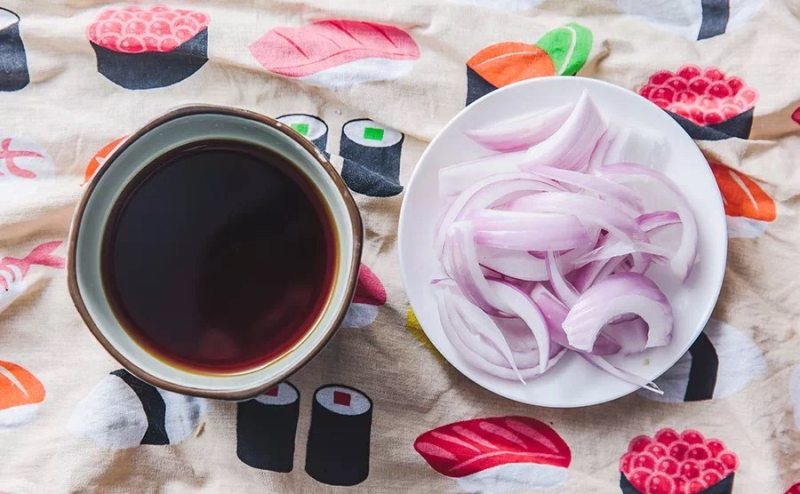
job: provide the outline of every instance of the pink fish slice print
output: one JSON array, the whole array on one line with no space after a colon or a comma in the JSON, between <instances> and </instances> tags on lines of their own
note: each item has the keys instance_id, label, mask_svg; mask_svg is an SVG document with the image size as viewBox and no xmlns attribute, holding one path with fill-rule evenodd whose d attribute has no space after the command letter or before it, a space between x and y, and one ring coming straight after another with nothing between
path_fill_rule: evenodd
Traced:
<instances>
[{"instance_id":1,"label":"pink fish slice print","mask_svg":"<svg viewBox=\"0 0 800 494\"><path fill-rule=\"evenodd\" d=\"M409 71L413 63L420 55L419 47L412 37L405 31L394 26L365 21L337 19L317 21L303 27L279 27L271 30L250 46L250 51L259 63L270 72L281 76L300 79L314 85L329 87L344 87L372 81L397 79Z\"/></svg>"},{"instance_id":2,"label":"pink fish slice print","mask_svg":"<svg viewBox=\"0 0 800 494\"><path fill-rule=\"evenodd\" d=\"M26 278L32 266L44 266L56 268L63 268L65 264L64 258L51 253L63 243L59 241L53 241L36 246L25 258L3 257L0 261L0 311L4 310L18 297L24 292L28 285Z\"/></svg>"},{"instance_id":3,"label":"pink fish slice print","mask_svg":"<svg viewBox=\"0 0 800 494\"><path fill-rule=\"evenodd\" d=\"M460 488L468 492L513 492L555 488L565 483L572 453L566 442L549 425L532 418L521 416L507 416L472 419L444 425L424 433L415 440L414 448L436 472L457 480Z\"/></svg>"},{"instance_id":4,"label":"pink fish slice print","mask_svg":"<svg viewBox=\"0 0 800 494\"><path fill-rule=\"evenodd\" d=\"M42 178L53 175L54 171L53 163L40 146L27 140L9 137L3 137L0 133L0 181L7 179L31 179Z\"/></svg>"},{"instance_id":5,"label":"pink fish slice print","mask_svg":"<svg viewBox=\"0 0 800 494\"><path fill-rule=\"evenodd\" d=\"M378 307L384 305L387 300L386 290L377 275L365 265L363 263L360 268L356 290L351 304L342 323L341 327L348 328L364 328L373 323L378 314Z\"/></svg>"}]
</instances>

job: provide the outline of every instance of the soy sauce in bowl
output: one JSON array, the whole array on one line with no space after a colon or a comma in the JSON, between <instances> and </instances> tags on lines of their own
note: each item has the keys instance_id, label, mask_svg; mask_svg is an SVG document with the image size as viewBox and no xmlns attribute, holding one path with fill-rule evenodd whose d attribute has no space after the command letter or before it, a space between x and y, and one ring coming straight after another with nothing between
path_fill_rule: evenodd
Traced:
<instances>
[{"instance_id":1,"label":"soy sauce in bowl","mask_svg":"<svg viewBox=\"0 0 800 494\"><path fill-rule=\"evenodd\" d=\"M193 371L213 373L238 373L261 367L287 353L309 333L324 310L330 298L336 274L337 242L330 212L321 195L308 178L283 156L258 146L234 140L219 140L188 144L161 155L143 169L124 190L105 231L102 249L102 284L116 316L133 339L162 360Z\"/></svg>"}]
</instances>

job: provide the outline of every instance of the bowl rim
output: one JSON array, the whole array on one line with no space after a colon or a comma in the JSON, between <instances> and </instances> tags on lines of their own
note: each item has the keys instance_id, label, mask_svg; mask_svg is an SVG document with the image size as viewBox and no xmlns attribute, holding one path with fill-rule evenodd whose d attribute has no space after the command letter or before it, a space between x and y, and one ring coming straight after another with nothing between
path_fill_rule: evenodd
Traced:
<instances>
[{"instance_id":1,"label":"bowl rim","mask_svg":"<svg viewBox=\"0 0 800 494\"><path fill-rule=\"evenodd\" d=\"M487 104L485 100L491 99L504 92L524 86L534 86L546 80L561 80L570 84L581 83L608 87L633 95L659 111L663 111L660 107L628 88L599 79L580 76L543 76L524 80L493 90L464 107L447 121L435 135L419 158L408 180L400 211L398 222L398 253L401 279L406 293L410 293L408 274L411 269L404 254L402 238L409 235L408 228L408 192L420 178L421 173L419 164L423 162L448 129L477 103ZM723 229L722 250L719 259L703 261L717 264L719 275L714 281L713 303L710 303L703 313L702 318L703 323L696 328L694 336L688 339L681 352L677 353L673 361L665 370L652 379L656 379L675 365L702 333L719 301L726 270L728 251L728 235L727 226ZM448 363L463 376L482 388L496 395L524 405L560 409L588 407L608 403L635 393L637 388L618 394L606 399L563 405L553 405L520 400L502 390L485 386L463 371L446 357L431 338L431 342ZM721 212L723 225L727 222L721 195L717 189L714 196ZM670 118L673 124L677 127L694 143L694 140L674 119ZM697 153L705 159L698 146ZM408 297L409 305L413 308L410 295ZM428 336L423 325L422 330Z\"/></svg>"},{"instance_id":2,"label":"bowl rim","mask_svg":"<svg viewBox=\"0 0 800 494\"><path fill-rule=\"evenodd\" d=\"M319 149L294 129L272 118L253 111L223 105L191 104L178 107L152 120L135 132L131 134L115 149L87 183L73 215L69 233L66 271L68 289L74 305L89 330L105 350L127 370L140 379L154 386L173 392L207 398L230 400L244 400L258 395L284 380L301 368L322 350L338 330L345 316L356 289L363 245L363 227L361 215L353 197L340 175ZM331 180L343 200L350 223L353 243L350 255L352 262L346 277L347 284L342 305L338 307L327 306L323 312L334 311L333 323L318 342L312 347L295 363L282 372L274 375L258 385L232 389L207 389L185 385L155 376L147 370L128 359L110 342L89 313L78 285L78 275L76 266L78 237L88 202L100 179L118 157L134 142L144 135L164 124L183 117L202 114L214 114L246 119L263 124L281 133L303 148L317 163ZM264 368L258 368L248 372L263 372Z\"/></svg>"}]
</instances>

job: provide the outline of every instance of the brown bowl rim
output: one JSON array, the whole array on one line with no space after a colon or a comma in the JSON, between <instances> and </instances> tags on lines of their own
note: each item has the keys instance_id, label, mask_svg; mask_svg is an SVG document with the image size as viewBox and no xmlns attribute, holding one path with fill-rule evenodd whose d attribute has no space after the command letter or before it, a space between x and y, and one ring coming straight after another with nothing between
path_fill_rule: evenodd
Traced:
<instances>
[{"instance_id":1,"label":"brown bowl rim","mask_svg":"<svg viewBox=\"0 0 800 494\"><path fill-rule=\"evenodd\" d=\"M259 395L293 374L311 360L330 340L336 332L345 316L357 285L363 242L363 229L361 216L353 197L340 175L333 166L311 142L290 127L274 119L250 110L218 105L196 104L176 108L154 119L124 140L97 171L88 183L73 216L68 239L67 279L69 293L77 310L90 331L108 353L126 369L138 378L156 387L179 393L208 398L230 400L243 400ZM264 124L282 133L304 148L318 163L333 182L343 199L352 225L353 247L351 254L352 264L348 277L344 303L337 310L334 323L323 337L305 356L286 371L257 386L233 390L213 390L181 385L155 376L126 358L108 341L88 312L77 282L76 261L77 238L88 201L100 179L122 152L146 133L172 120L195 114L220 114L243 118Z\"/></svg>"}]
</instances>

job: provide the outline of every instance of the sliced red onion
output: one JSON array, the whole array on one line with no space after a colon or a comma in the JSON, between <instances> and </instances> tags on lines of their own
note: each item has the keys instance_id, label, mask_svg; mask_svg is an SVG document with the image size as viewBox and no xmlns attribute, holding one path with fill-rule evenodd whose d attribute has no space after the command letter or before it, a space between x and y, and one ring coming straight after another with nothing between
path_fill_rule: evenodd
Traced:
<instances>
[{"instance_id":1,"label":"sliced red onion","mask_svg":"<svg viewBox=\"0 0 800 494\"><path fill-rule=\"evenodd\" d=\"M552 251L548 251L546 257L546 264L550 281L557 296L567 307L572 307L577 301L580 295L574 287L563 277L557 264L555 255Z\"/></svg>"},{"instance_id":2,"label":"sliced red onion","mask_svg":"<svg viewBox=\"0 0 800 494\"><path fill-rule=\"evenodd\" d=\"M533 256L525 251L518 251L482 246L479 245L477 249L479 263L483 266L503 275L521 280L530 281L544 281L548 279L547 270L544 261Z\"/></svg>"},{"instance_id":3,"label":"sliced red onion","mask_svg":"<svg viewBox=\"0 0 800 494\"><path fill-rule=\"evenodd\" d=\"M656 384L641 377L626 371L615 366L609 362L604 357L580 351L580 355L586 360L602 370L624 381L655 393L661 395L664 393Z\"/></svg>"},{"instance_id":4,"label":"sliced red onion","mask_svg":"<svg viewBox=\"0 0 800 494\"><path fill-rule=\"evenodd\" d=\"M639 317L633 317L627 320L622 320L609 324L603 328L600 335L606 337L615 342L619 345L619 352L625 355L640 353L646 349L648 333L648 326L646 322Z\"/></svg>"},{"instance_id":5,"label":"sliced red onion","mask_svg":"<svg viewBox=\"0 0 800 494\"><path fill-rule=\"evenodd\" d=\"M642 241L647 239L644 233L636 222L635 218L616 208L609 203L598 198L565 192L549 192L520 197L512 202L512 209L519 211L525 211L545 213L560 213L569 212L576 215L584 224L595 225L621 237Z\"/></svg>"},{"instance_id":6,"label":"sliced red onion","mask_svg":"<svg viewBox=\"0 0 800 494\"><path fill-rule=\"evenodd\" d=\"M605 198L617 201L622 204L637 212L643 211L641 201L635 193L628 188L605 178L571 170L549 167L541 167L534 170L534 175L538 175L544 179L549 179L560 183L564 183L576 186L582 189L596 193Z\"/></svg>"},{"instance_id":7,"label":"sliced red onion","mask_svg":"<svg viewBox=\"0 0 800 494\"><path fill-rule=\"evenodd\" d=\"M649 166L656 166L665 161L667 148L665 139L661 136L645 130L628 127L619 127L603 157L603 165L614 163L637 163Z\"/></svg>"},{"instance_id":8,"label":"sliced red onion","mask_svg":"<svg viewBox=\"0 0 800 494\"><path fill-rule=\"evenodd\" d=\"M661 173L653 169L633 164L615 164L604 166L600 171L605 175L611 177L620 183L656 182L661 185L661 189L669 195L670 203L676 205L676 212L679 216L682 226L681 240L679 245L671 259L670 264L673 271L683 280L688 277L696 261L697 255L698 232L696 222L690 206L685 198L671 180Z\"/></svg>"},{"instance_id":9,"label":"sliced red onion","mask_svg":"<svg viewBox=\"0 0 800 494\"><path fill-rule=\"evenodd\" d=\"M620 242L616 241L607 243L582 256L574 261L575 265L582 266L590 262L606 260L617 257L640 253L660 258L667 258L671 255L668 250L662 247L649 243L640 242L636 243Z\"/></svg>"},{"instance_id":10,"label":"sliced red onion","mask_svg":"<svg viewBox=\"0 0 800 494\"><path fill-rule=\"evenodd\" d=\"M517 198L527 193L557 190L553 187L543 184L539 180L531 179L528 173L513 173L494 176L475 183L458 196L449 207L441 219L434 241L434 247L437 253L441 253L443 248L446 234L448 229L452 223L468 216L475 211L491 207L510 199Z\"/></svg>"},{"instance_id":11,"label":"sliced red onion","mask_svg":"<svg viewBox=\"0 0 800 494\"><path fill-rule=\"evenodd\" d=\"M648 233L661 229L661 228L681 223L680 217L675 211L654 211L656 212L645 213L636 218L636 220L642 230Z\"/></svg>"},{"instance_id":12,"label":"sliced red onion","mask_svg":"<svg viewBox=\"0 0 800 494\"><path fill-rule=\"evenodd\" d=\"M641 274L621 273L610 276L596 283L582 293L570 310L562 326L572 347L587 352L591 350L600 332L608 322L621 315L634 314L639 316L647 323L648 329L646 348L661 346L669 344L673 323L672 309L667 299L655 283Z\"/></svg>"},{"instance_id":13,"label":"sliced red onion","mask_svg":"<svg viewBox=\"0 0 800 494\"><path fill-rule=\"evenodd\" d=\"M598 141L607 129L607 124L598 110L585 91L581 96L570 115L561 127L547 139L532 147L527 152L527 162L521 167L528 170L543 166L548 166L576 170L585 170L588 166L590 156Z\"/></svg>"},{"instance_id":14,"label":"sliced red onion","mask_svg":"<svg viewBox=\"0 0 800 494\"><path fill-rule=\"evenodd\" d=\"M458 194L468 189L480 181L503 174L519 173L521 165L527 162L527 155L525 151L493 155L449 166L439 170L439 194L446 196ZM526 180L537 180L558 189L557 185L552 181L527 174L522 177Z\"/></svg>"},{"instance_id":15,"label":"sliced red onion","mask_svg":"<svg viewBox=\"0 0 800 494\"><path fill-rule=\"evenodd\" d=\"M502 301L490 287L479 266L474 238L474 233L470 224L462 221L452 224L448 232L443 263L447 275L454 280L467 299L488 313L493 314L497 313Z\"/></svg>"},{"instance_id":16,"label":"sliced red onion","mask_svg":"<svg viewBox=\"0 0 800 494\"><path fill-rule=\"evenodd\" d=\"M620 128L612 123L609 123L607 130L600 138L596 144L589 158L588 172L596 172L600 167L604 165L605 156L614 140L619 129Z\"/></svg>"},{"instance_id":17,"label":"sliced red onion","mask_svg":"<svg viewBox=\"0 0 800 494\"><path fill-rule=\"evenodd\" d=\"M549 358L550 348L550 338L546 321L536 305L529 296L522 292L517 288L507 283L495 281L489 281L490 285L495 292L506 304L501 308L506 312L514 313L525 322L535 338L539 351L540 372L545 372Z\"/></svg>"},{"instance_id":18,"label":"sliced red onion","mask_svg":"<svg viewBox=\"0 0 800 494\"><path fill-rule=\"evenodd\" d=\"M498 122L486 127L466 131L467 135L476 142L489 149L505 152L525 149L546 139L556 132L569 117L575 105L570 103L561 106L541 111L530 112L523 115Z\"/></svg>"},{"instance_id":19,"label":"sliced red onion","mask_svg":"<svg viewBox=\"0 0 800 494\"><path fill-rule=\"evenodd\" d=\"M571 215L539 213L519 213L500 211L487 212L474 216L472 221L475 232L475 240L478 245L513 250L534 251L567 250L575 248L588 242L590 238L584 226L576 217ZM493 222L492 217L498 219Z\"/></svg>"}]
</instances>

